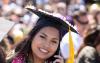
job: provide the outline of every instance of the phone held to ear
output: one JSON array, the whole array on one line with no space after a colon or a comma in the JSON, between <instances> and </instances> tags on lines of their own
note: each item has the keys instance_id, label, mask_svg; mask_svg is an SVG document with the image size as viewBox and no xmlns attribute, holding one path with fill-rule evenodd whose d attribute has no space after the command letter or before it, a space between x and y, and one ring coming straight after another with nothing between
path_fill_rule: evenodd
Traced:
<instances>
[{"instance_id":1,"label":"phone held to ear","mask_svg":"<svg viewBox=\"0 0 100 63\"><path fill-rule=\"evenodd\" d=\"M53 57L54 62L52 63L64 63L64 61L63 57L62 57L60 52L57 52L57 55L54 55L54 59Z\"/></svg>"}]
</instances>

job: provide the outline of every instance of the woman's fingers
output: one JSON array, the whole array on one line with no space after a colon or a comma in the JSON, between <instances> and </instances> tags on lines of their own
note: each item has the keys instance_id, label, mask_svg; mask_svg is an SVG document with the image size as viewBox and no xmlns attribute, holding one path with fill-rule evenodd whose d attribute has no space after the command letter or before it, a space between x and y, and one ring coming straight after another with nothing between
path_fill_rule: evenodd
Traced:
<instances>
[{"instance_id":1,"label":"woman's fingers","mask_svg":"<svg viewBox=\"0 0 100 63\"><path fill-rule=\"evenodd\" d=\"M60 55L56 55L53 57L58 58L52 63L64 63L64 61L63 57L60 56Z\"/></svg>"},{"instance_id":2,"label":"woman's fingers","mask_svg":"<svg viewBox=\"0 0 100 63\"><path fill-rule=\"evenodd\" d=\"M52 63L62 63L61 60L57 59Z\"/></svg>"}]
</instances>

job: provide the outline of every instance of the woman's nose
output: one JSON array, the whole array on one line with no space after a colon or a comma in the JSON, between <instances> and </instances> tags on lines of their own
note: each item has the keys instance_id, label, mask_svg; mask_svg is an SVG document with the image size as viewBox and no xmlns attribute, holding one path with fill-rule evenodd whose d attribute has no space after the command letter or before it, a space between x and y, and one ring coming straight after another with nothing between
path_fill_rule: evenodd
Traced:
<instances>
[{"instance_id":1,"label":"woman's nose","mask_svg":"<svg viewBox=\"0 0 100 63\"><path fill-rule=\"evenodd\" d=\"M49 41L46 41L44 45L47 49L48 47L49 49L50 45Z\"/></svg>"}]
</instances>

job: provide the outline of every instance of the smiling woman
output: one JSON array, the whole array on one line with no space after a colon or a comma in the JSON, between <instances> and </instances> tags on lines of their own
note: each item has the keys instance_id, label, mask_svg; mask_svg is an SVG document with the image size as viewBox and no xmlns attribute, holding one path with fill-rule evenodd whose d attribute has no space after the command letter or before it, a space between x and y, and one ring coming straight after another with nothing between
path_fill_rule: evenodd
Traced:
<instances>
[{"instance_id":1,"label":"smiling woman","mask_svg":"<svg viewBox=\"0 0 100 63\"><path fill-rule=\"evenodd\" d=\"M56 28L52 27L45 27L43 28L37 33L32 42L32 46L31 47L35 58L34 61L38 59L46 59L53 55L56 51L59 44L59 32Z\"/></svg>"},{"instance_id":2,"label":"smiling woman","mask_svg":"<svg viewBox=\"0 0 100 63\"><path fill-rule=\"evenodd\" d=\"M34 13L40 17L37 22L35 26L30 32L27 37L28 38L26 38L17 46L15 51L18 53L13 58L11 62L12 63L54 63L58 62L60 63L64 63L64 62L63 58L59 55L60 47L60 42L65 33L69 31L68 30L69 26L71 30L75 32L76 32L70 25L66 23L62 20L59 18L55 17L52 15L50 15L41 11L30 8L26 8L29 10Z\"/></svg>"}]
</instances>

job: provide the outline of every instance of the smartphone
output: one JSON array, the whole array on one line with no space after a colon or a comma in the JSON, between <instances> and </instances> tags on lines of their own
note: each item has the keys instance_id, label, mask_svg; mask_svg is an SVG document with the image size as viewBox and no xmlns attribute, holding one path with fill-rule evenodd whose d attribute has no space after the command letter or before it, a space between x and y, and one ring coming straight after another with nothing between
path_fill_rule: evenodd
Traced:
<instances>
[{"instance_id":1,"label":"smartphone","mask_svg":"<svg viewBox=\"0 0 100 63\"><path fill-rule=\"evenodd\" d=\"M53 57L56 55L60 55L61 56L60 50L59 52L58 50L51 59L53 61L55 61L57 59L59 58Z\"/></svg>"}]
</instances>

